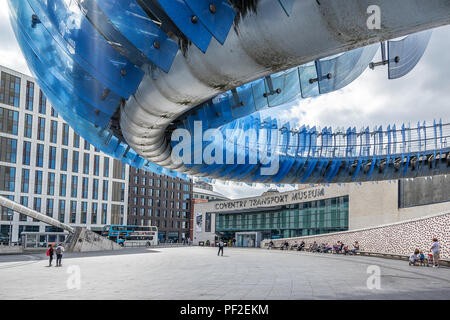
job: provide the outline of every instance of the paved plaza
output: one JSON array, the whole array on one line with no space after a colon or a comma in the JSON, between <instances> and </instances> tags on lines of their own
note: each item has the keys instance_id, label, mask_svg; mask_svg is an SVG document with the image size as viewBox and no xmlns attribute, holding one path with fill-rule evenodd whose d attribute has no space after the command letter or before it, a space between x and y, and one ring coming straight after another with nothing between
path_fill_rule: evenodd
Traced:
<instances>
[{"instance_id":1,"label":"paved plaza","mask_svg":"<svg viewBox=\"0 0 450 320\"><path fill-rule=\"evenodd\" d=\"M275 250L236 248L225 248L224 256L217 256L216 248L196 247L179 247L175 248L141 249L126 249L116 252L88 253L69 253L65 255L62 267L48 267L46 254L12 255L0 256L0 299L208 299L393 299L450 299L450 268L410 267L407 262L371 257L305 253ZM375 285L373 270L380 270L380 288L369 289L367 283Z\"/></svg>"}]
</instances>

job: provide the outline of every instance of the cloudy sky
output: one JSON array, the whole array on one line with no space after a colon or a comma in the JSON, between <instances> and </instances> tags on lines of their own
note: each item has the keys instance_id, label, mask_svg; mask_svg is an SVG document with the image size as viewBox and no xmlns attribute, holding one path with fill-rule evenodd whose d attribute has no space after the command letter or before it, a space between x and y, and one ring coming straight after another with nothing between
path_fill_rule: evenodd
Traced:
<instances>
[{"instance_id":1,"label":"cloudy sky","mask_svg":"<svg viewBox=\"0 0 450 320\"><path fill-rule=\"evenodd\" d=\"M435 29L426 52L423 58L412 72L399 80L387 80L387 68L379 67L374 71L367 69L363 75L351 84L341 90L312 99L301 100L288 106L278 108L280 116L285 119L289 119L292 123L313 125L339 127L377 125L397 124L410 121L412 125L420 121L431 121L442 118L444 123L450 119L450 26ZM18 46L9 23L6 0L0 0L0 64L23 73L31 75L29 70ZM233 198L260 195L267 187L248 187L232 185L215 184L215 190ZM283 190L288 190L292 187L287 187Z\"/></svg>"}]
</instances>

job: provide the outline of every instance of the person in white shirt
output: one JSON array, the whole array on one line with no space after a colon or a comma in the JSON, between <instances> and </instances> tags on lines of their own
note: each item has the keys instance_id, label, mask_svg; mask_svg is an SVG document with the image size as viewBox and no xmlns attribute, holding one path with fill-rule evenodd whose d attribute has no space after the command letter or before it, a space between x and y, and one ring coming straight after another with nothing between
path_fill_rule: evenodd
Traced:
<instances>
[{"instance_id":1,"label":"person in white shirt","mask_svg":"<svg viewBox=\"0 0 450 320\"><path fill-rule=\"evenodd\" d=\"M63 248L62 244L59 244L57 248L55 250L57 259L56 257L56 266L62 266L61 264L62 256L64 252L64 246Z\"/></svg>"},{"instance_id":2,"label":"person in white shirt","mask_svg":"<svg viewBox=\"0 0 450 320\"><path fill-rule=\"evenodd\" d=\"M432 246L430 250L432 252L433 256L433 263L434 263L433 267L439 267L439 259L440 249L440 245L437 238L433 238L433 242Z\"/></svg>"},{"instance_id":3,"label":"person in white shirt","mask_svg":"<svg viewBox=\"0 0 450 320\"><path fill-rule=\"evenodd\" d=\"M418 261L420 260L419 255L419 250L417 249L416 248L414 252L409 258L409 265L414 265L414 266L418 265Z\"/></svg>"}]
</instances>

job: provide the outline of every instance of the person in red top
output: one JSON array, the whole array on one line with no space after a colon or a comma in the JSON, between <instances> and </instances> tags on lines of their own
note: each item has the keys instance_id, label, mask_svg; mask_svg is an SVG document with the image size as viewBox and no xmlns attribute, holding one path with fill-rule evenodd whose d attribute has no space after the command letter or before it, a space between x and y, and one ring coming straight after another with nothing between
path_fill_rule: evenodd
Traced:
<instances>
[{"instance_id":1,"label":"person in red top","mask_svg":"<svg viewBox=\"0 0 450 320\"><path fill-rule=\"evenodd\" d=\"M52 266L52 262L54 253L54 250L52 244L50 244L50 246L48 250L47 251L47 256L49 256L49 266Z\"/></svg>"}]
</instances>

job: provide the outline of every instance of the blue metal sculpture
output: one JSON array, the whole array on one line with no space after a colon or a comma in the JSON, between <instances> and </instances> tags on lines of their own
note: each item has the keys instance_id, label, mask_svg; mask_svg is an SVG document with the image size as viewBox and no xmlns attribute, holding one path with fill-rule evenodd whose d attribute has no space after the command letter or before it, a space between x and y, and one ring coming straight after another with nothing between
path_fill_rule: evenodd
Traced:
<instances>
[{"instance_id":1,"label":"blue metal sculpture","mask_svg":"<svg viewBox=\"0 0 450 320\"><path fill-rule=\"evenodd\" d=\"M431 35L429 29L450 23L450 4L444 0L433 0L413 3L405 1L404 6L392 7L389 0L378 0L380 7L393 11L383 19L383 30L372 30L366 26L366 12L361 10L370 5L370 1L348 0L299 1L283 0L208 0L9 0L12 27L30 67L54 107L77 132L100 150L131 165L158 173L185 179L189 175L254 183L318 183L381 180L447 173L450 167L448 160L450 150L446 143L450 124L418 124L417 128L391 126L357 130L353 128L334 130L281 122L274 118L261 118L259 111L276 107L293 101L339 90L358 78L368 66L388 65L389 79L399 78L411 71L423 55ZM200 125L202 138L211 128L210 140L193 143L191 162L175 162L172 152L178 141L171 141L171 133L181 129L195 136ZM235 150L229 162L202 162L203 150L214 150L211 154L216 160L227 155L227 146ZM275 157L278 168L270 173L263 172ZM381 42L382 62L372 62ZM387 51L384 41L412 33L403 39L387 41ZM219 136L230 140L220 141Z\"/></svg>"}]
</instances>

